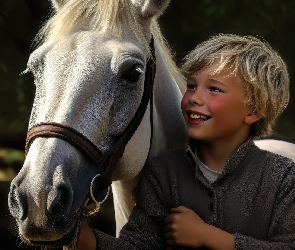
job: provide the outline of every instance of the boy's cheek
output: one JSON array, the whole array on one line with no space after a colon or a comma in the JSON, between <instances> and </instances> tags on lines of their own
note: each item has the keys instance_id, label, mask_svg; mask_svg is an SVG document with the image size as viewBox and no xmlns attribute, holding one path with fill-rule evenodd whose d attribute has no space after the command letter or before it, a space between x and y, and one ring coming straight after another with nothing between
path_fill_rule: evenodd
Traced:
<instances>
[{"instance_id":1,"label":"boy's cheek","mask_svg":"<svg viewBox=\"0 0 295 250\"><path fill-rule=\"evenodd\" d=\"M181 105L182 114L185 120L187 120L187 114L185 105Z\"/></svg>"},{"instance_id":2,"label":"boy's cheek","mask_svg":"<svg viewBox=\"0 0 295 250\"><path fill-rule=\"evenodd\" d=\"M186 92L183 96L182 100L181 101L181 108L183 113L186 113L187 109L187 106L189 102L189 97L187 93Z\"/></svg>"}]
</instances>

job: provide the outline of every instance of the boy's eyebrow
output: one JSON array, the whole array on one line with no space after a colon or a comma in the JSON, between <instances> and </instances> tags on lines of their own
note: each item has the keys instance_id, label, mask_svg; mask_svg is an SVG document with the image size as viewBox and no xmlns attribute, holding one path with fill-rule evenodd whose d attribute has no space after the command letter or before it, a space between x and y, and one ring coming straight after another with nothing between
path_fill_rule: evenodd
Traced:
<instances>
[{"instance_id":1,"label":"boy's eyebrow","mask_svg":"<svg viewBox=\"0 0 295 250\"><path fill-rule=\"evenodd\" d=\"M229 87L221 81L211 78L210 78L206 80L208 81L208 82L220 84L226 87Z\"/></svg>"},{"instance_id":2,"label":"boy's eyebrow","mask_svg":"<svg viewBox=\"0 0 295 250\"><path fill-rule=\"evenodd\" d=\"M206 80L210 83L212 83L219 84L223 86L224 87L228 88L228 84L227 86L226 82L217 80L212 78L210 78Z\"/></svg>"},{"instance_id":3,"label":"boy's eyebrow","mask_svg":"<svg viewBox=\"0 0 295 250\"><path fill-rule=\"evenodd\" d=\"M221 81L218 80L214 78L208 78L206 81L210 83L220 84L226 87L228 87L226 84ZM192 75L187 78L187 83L194 79L195 79L196 76L194 75Z\"/></svg>"}]
</instances>

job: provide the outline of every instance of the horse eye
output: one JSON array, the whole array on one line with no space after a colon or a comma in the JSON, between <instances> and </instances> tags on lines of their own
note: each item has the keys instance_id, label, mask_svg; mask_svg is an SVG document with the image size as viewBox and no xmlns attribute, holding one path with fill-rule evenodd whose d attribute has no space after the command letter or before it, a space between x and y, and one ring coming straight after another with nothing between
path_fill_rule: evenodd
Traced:
<instances>
[{"instance_id":1,"label":"horse eye","mask_svg":"<svg viewBox=\"0 0 295 250\"><path fill-rule=\"evenodd\" d=\"M143 69L141 65L134 65L136 66L132 66L134 67L123 75L123 79L124 79L132 83L136 83L139 79L143 72Z\"/></svg>"}]
</instances>

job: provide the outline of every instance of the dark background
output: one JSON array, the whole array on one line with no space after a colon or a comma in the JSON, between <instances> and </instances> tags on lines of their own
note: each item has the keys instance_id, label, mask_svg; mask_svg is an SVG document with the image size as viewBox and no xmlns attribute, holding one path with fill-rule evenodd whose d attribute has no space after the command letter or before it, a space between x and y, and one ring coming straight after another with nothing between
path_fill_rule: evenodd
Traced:
<instances>
[{"instance_id":1,"label":"dark background","mask_svg":"<svg viewBox=\"0 0 295 250\"><path fill-rule=\"evenodd\" d=\"M291 99L288 107L278 120L275 127L273 137L295 143L295 117L293 113L295 109L295 86L293 82L295 71L295 16L295 1L289 0L261 0L257 1L249 0L224 0L220 1L206 0L171 0L170 5L165 13L159 19L161 29L171 48L178 66L187 52L193 49L197 43L201 42L213 35L221 33L232 33L244 35L255 35L264 37L281 55L288 65L291 81ZM27 127L34 95L34 87L31 76L27 75L21 76L20 73L26 69L26 63L31 52L33 39L41 25L50 16L50 3L46 0L11 0L0 1L0 200L0 249L34 249L26 246L18 239L14 222L10 217L7 208L7 195L10 181L20 169L23 161L23 152ZM113 232L113 226L107 227L100 223L107 231ZM5 243L10 245L5 247Z\"/></svg>"}]
</instances>

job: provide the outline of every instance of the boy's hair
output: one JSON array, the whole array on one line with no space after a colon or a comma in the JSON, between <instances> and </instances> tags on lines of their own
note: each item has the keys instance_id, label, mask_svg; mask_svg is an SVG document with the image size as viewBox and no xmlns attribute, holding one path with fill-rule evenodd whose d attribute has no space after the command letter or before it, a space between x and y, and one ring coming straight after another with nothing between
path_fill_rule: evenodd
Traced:
<instances>
[{"instance_id":1,"label":"boy's hair","mask_svg":"<svg viewBox=\"0 0 295 250\"><path fill-rule=\"evenodd\" d=\"M253 113L261 116L261 119L252 125L250 133L252 137L263 137L269 135L272 131L272 125L277 117L285 108L289 101L289 76L286 65L280 56L272 49L268 43L252 36L241 36L230 34L219 34L200 44L184 58L184 62L182 66L182 71L186 77L198 74L211 66L215 61L220 60L220 66L212 74L219 73L225 66L238 78L243 86L245 93L245 105L249 105L253 107Z\"/></svg>"}]
</instances>

